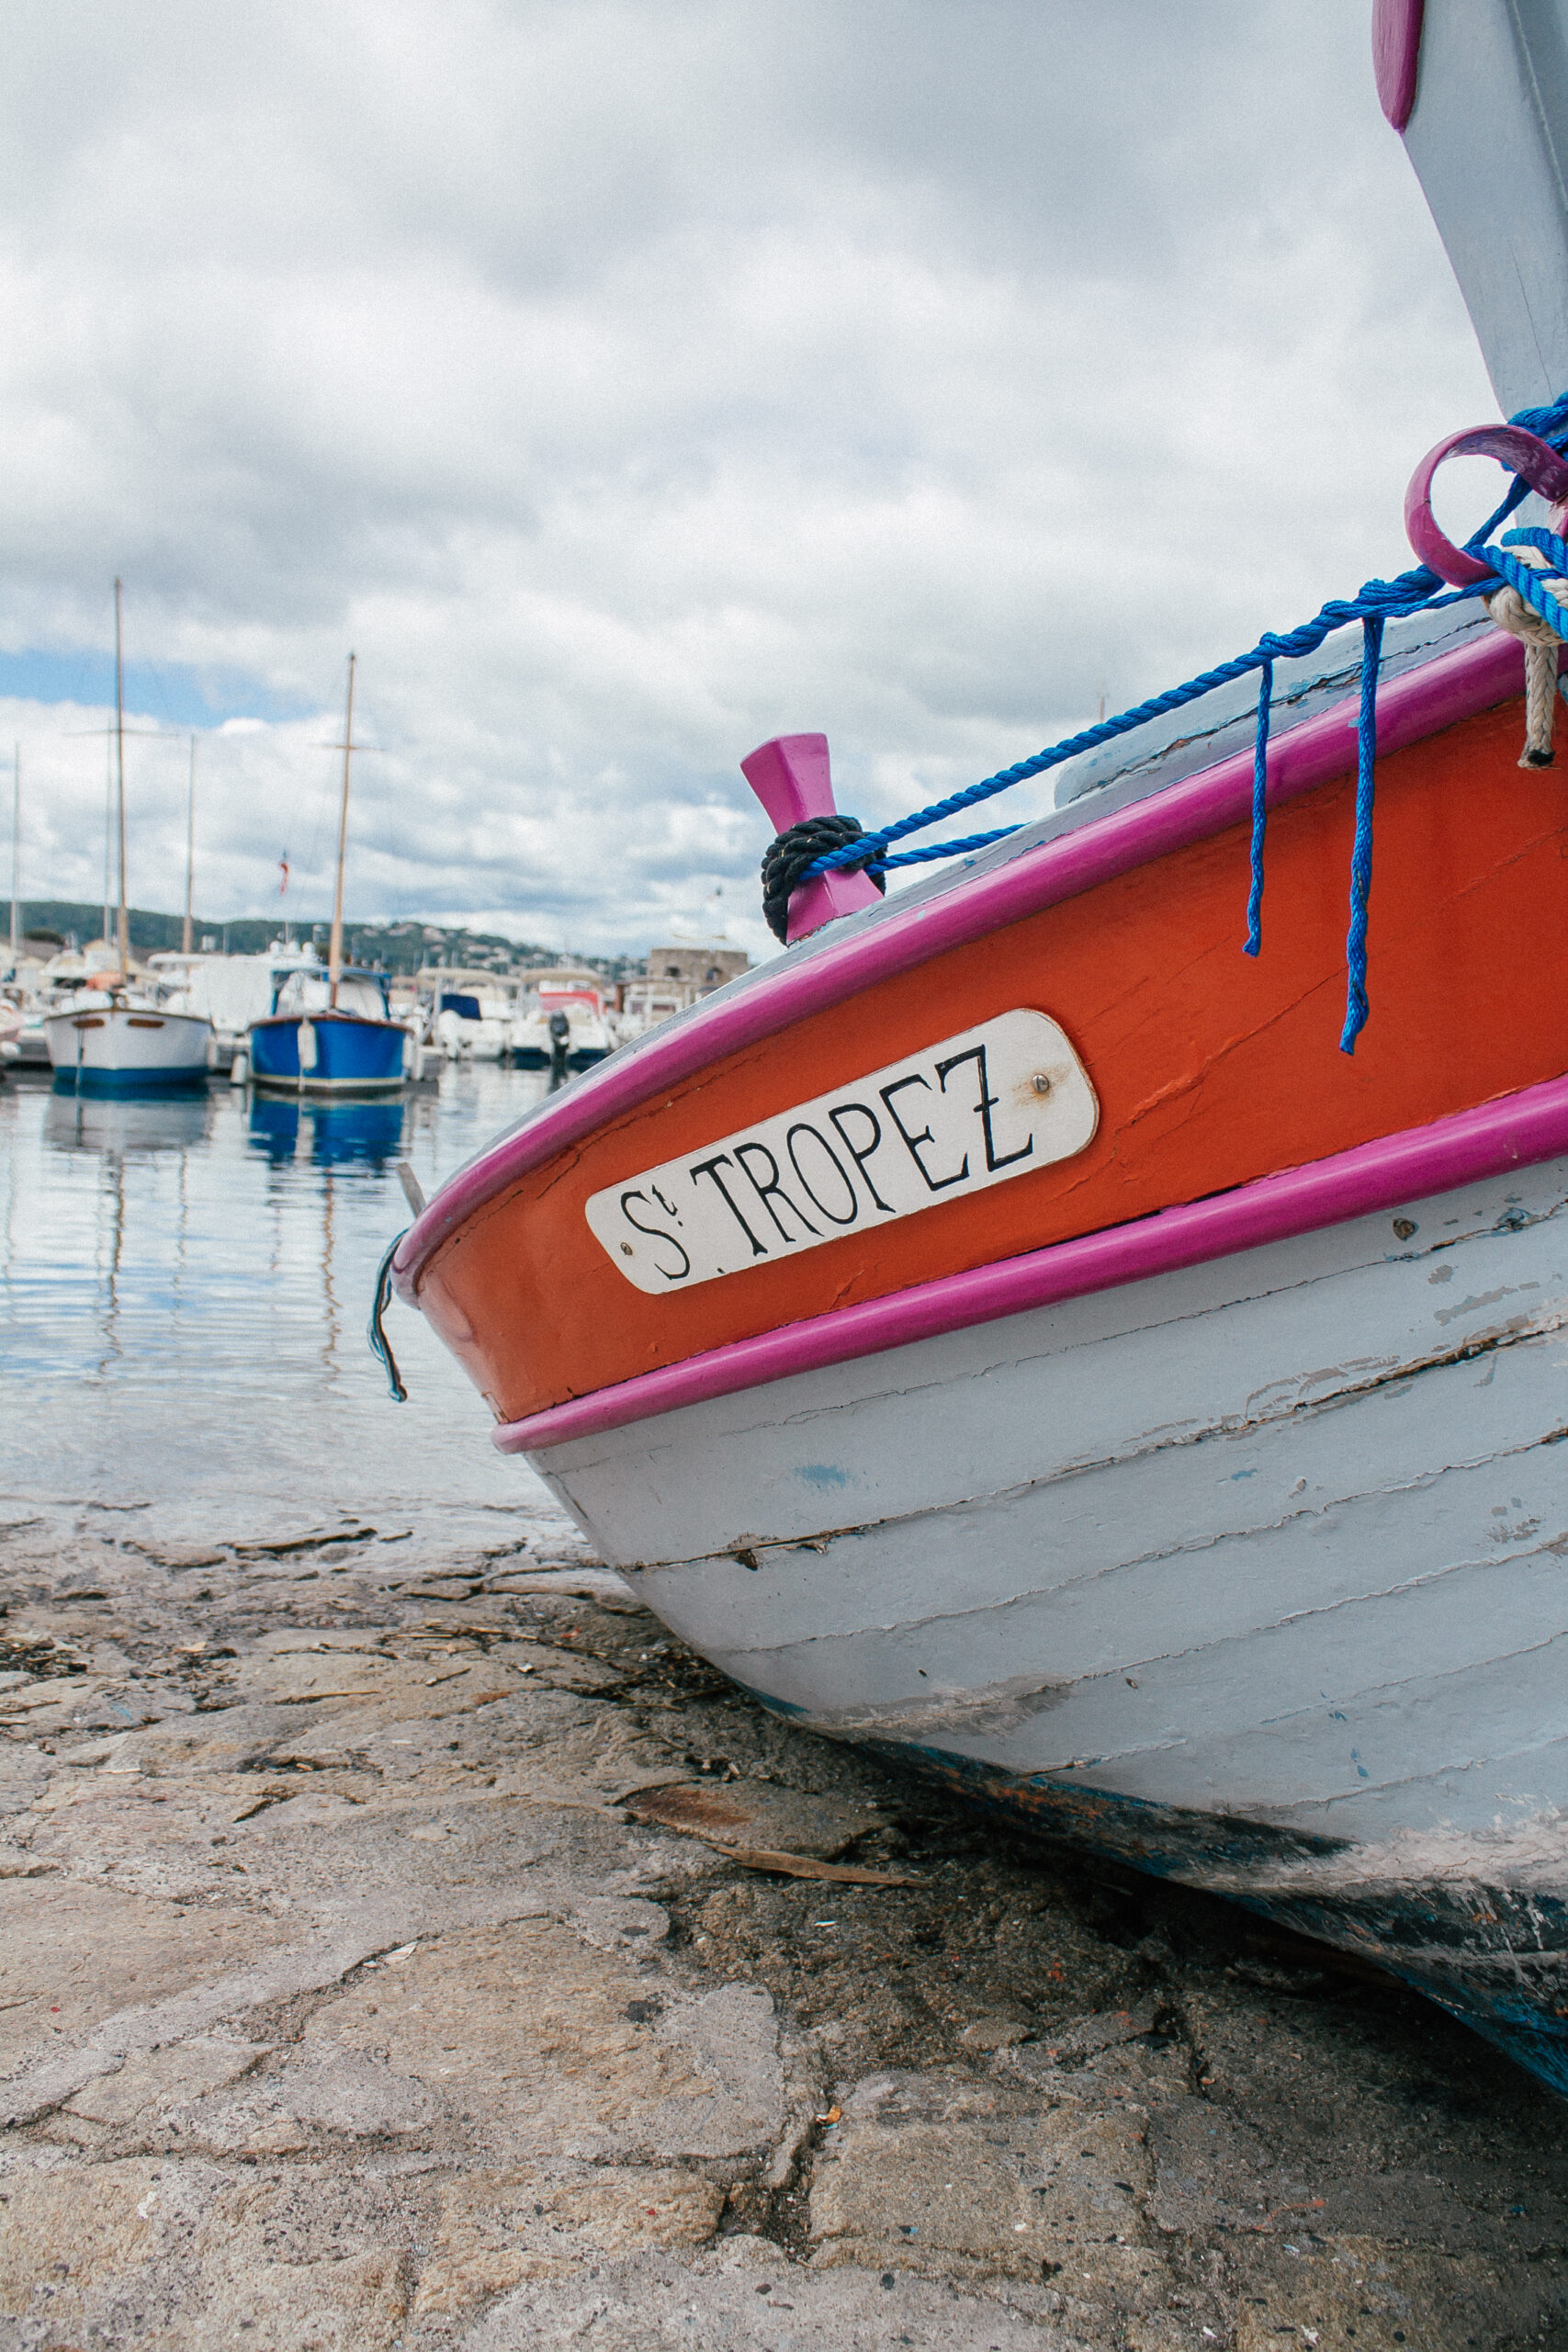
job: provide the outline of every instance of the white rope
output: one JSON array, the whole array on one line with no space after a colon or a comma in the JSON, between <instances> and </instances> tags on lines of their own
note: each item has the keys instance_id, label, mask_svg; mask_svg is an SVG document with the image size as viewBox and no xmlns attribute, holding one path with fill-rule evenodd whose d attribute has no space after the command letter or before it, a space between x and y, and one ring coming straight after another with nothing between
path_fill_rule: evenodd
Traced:
<instances>
[{"instance_id":1,"label":"white rope","mask_svg":"<svg viewBox=\"0 0 1568 2352\"><path fill-rule=\"evenodd\" d=\"M1483 599L1488 613L1497 625L1524 642L1526 663L1526 740L1517 765L1526 769L1553 765L1559 653L1562 641L1548 623L1512 586L1506 586ZM1555 592L1568 600L1568 585L1551 572L1546 558L1536 548L1521 547L1509 549L1518 561L1550 576Z\"/></svg>"}]
</instances>

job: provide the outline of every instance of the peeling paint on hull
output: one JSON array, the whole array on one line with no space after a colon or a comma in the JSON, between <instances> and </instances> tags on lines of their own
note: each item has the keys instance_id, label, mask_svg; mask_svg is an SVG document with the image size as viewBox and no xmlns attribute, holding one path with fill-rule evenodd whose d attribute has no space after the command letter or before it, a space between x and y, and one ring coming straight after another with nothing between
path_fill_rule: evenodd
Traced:
<instances>
[{"instance_id":1,"label":"peeling paint on hull","mask_svg":"<svg viewBox=\"0 0 1568 2352\"><path fill-rule=\"evenodd\" d=\"M769 1705L933 1774L1051 1834L1214 1892L1394 1970L1568 2094L1568 1161L1552 1161L1337 1227L553 1446L534 1464L597 1546L673 1629Z\"/></svg>"}]
</instances>

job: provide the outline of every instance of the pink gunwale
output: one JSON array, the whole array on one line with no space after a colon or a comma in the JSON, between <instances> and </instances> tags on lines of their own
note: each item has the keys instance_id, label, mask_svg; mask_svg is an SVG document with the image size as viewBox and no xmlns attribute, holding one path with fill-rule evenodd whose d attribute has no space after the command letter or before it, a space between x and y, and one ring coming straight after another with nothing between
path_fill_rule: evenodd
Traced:
<instances>
[{"instance_id":1,"label":"pink gunwale","mask_svg":"<svg viewBox=\"0 0 1568 2352\"><path fill-rule=\"evenodd\" d=\"M1424 0L1375 0L1372 30L1373 61L1378 96L1386 119L1397 131L1404 133L1413 111L1416 94L1420 47L1424 16Z\"/></svg>"},{"instance_id":2,"label":"pink gunwale","mask_svg":"<svg viewBox=\"0 0 1568 2352\"><path fill-rule=\"evenodd\" d=\"M494 1429L491 1441L502 1452L536 1452L719 1396L1246 1250L1485 1179L1507 1170L1568 1153L1568 1080L1559 1078L1473 1109L1194 1203L738 1341Z\"/></svg>"},{"instance_id":3,"label":"pink gunwale","mask_svg":"<svg viewBox=\"0 0 1568 2352\"><path fill-rule=\"evenodd\" d=\"M417 1306L418 1278L427 1259L474 1211L554 1155L715 1062L888 978L1249 818L1253 779L1251 748L1194 775L1021 853L1002 865L967 876L942 896L912 899L796 961L785 956L752 982L716 993L693 1014L650 1035L596 1067L458 1171L434 1194L402 1239L393 1261L393 1282L404 1303ZM1389 754L1523 692L1523 646L1500 629L1390 681L1379 695L1379 756ZM1269 752L1269 805L1275 808L1353 769L1357 703L1349 699L1276 737Z\"/></svg>"}]
</instances>

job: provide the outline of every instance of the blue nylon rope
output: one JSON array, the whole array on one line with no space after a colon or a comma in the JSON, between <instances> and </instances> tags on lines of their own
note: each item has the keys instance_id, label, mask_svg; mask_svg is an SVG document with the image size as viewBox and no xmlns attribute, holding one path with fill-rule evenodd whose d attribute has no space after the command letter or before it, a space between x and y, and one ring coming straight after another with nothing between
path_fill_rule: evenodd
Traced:
<instances>
[{"instance_id":1,"label":"blue nylon rope","mask_svg":"<svg viewBox=\"0 0 1568 2352\"><path fill-rule=\"evenodd\" d=\"M1544 530L1531 528L1510 533L1500 548L1485 550L1500 578L1517 589L1535 610L1541 614L1560 636L1568 637L1568 613L1545 583L1547 577L1506 552L1510 545L1521 543L1536 548L1568 572L1568 543Z\"/></svg>"},{"instance_id":2,"label":"blue nylon rope","mask_svg":"<svg viewBox=\"0 0 1568 2352\"><path fill-rule=\"evenodd\" d=\"M1334 630L1373 616L1387 619L1406 617L1426 609L1439 609L1482 594L1487 583L1450 591L1426 567L1418 567L1389 582L1375 579L1364 584L1355 600L1331 600L1312 620L1285 634L1266 633L1251 650L1114 717L1094 725L1025 760L875 832L869 832L817 860L802 877L803 881L844 865L877 862L886 869L930 857L932 852L880 856L894 842L1114 740L1272 662L1315 651ZM960 854L997 836L988 834L942 845L942 854Z\"/></svg>"},{"instance_id":3,"label":"blue nylon rope","mask_svg":"<svg viewBox=\"0 0 1568 2352\"><path fill-rule=\"evenodd\" d=\"M1504 549L1518 545L1530 546L1544 555L1558 574L1568 572L1568 540L1543 528L1532 527L1518 529L1508 533L1501 544Z\"/></svg>"},{"instance_id":4,"label":"blue nylon rope","mask_svg":"<svg viewBox=\"0 0 1568 2352\"><path fill-rule=\"evenodd\" d=\"M1486 592L1487 583L1447 592L1438 577L1422 565L1389 582L1366 582L1355 599L1327 602L1313 619L1284 634L1266 633L1250 650L960 791L818 860L801 879L808 879L845 865L865 865L885 872L903 865L970 853L1018 828L969 836L926 850L881 854L899 840L1122 736L1276 660L1293 658L1316 650L1334 629L1359 621L1409 617L1423 610L1438 610ZM1509 420L1556 447L1568 440L1568 391L1546 407L1520 409ZM1483 544L1530 492L1523 477L1516 477L1499 506L1465 545L1492 562L1496 552ZM1497 571L1535 603L1513 572L1498 563Z\"/></svg>"},{"instance_id":5,"label":"blue nylon rope","mask_svg":"<svg viewBox=\"0 0 1568 2352\"><path fill-rule=\"evenodd\" d=\"M1354 843L1351 861L1350 922L1347 944L1348 978L1347 1010L1339 1050L1353 1057L1356 1040L1366 1023L1370 1010L1366 989L1368 911L1372 869L1376 742L1376 703L1383 621L1371 616L1364 620L1358 740L1358 770Z\"/></svg>"},{"instance_id":6,"label":"blue nylon rope","mask_svg":"<svg viewBox=\"0 0 1568 2352\"><path fill-rule=\"evenodd\" d=\"M1422 566L1391 582L1370 581L1354 601L1331 601L1312 621L1284 634L1267 633L1249 652L1075 735L1004 771L818 860L804 878L810 878L842 864L863 864L880 871L975 851L1020 829L1016 825L922 849L876 856L876 852L900 838L1120 737L1278 659L1292 658L1317 650L1333 631L1374 613L1384 618L1406 618L1425 609L1440 609L1486 592L1488 583L1435 594L1443 584Z\"/></svg>"},{"instance_id":7,"label":"blue nylon rope","mask_svg":"<svg viewBox=\"0 0 1568 2352\"><path fill-rule=\"evenodd\" d=\"M885 872L891 866L928 862L976 851L1007 837L1021 829L1021 824L1014 824L940 844L905 852L894 857L867 862L866 871Z\"/></svg>"},{"instance_id":8,"label":"blue nylon rope","mask_svg":"<svg viewBox=\"0 0 1568 2352\"><path fill-rule=\"evenodd\" d=\"M1251 879L1248 905L1248 932L1244 952L1256 958L1261 949L1261 910L1264 884L1264 855L1267 819L1266 788L1273 677L1272 661L1264 662L1261 670L1255 745L1251 844L1250 852Z\"/></svg>"}]
</instances>

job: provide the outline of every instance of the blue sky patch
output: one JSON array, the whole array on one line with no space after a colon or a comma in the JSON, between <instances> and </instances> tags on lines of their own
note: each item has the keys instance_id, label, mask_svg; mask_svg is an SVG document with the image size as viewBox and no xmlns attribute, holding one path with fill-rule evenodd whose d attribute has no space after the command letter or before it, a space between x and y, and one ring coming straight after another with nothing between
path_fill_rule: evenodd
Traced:
<instances>
[{"instance_id":1,"label":"blue sky patch","mask_svg":"<svg viewBox=\"0 0 1568 2352\"><path fill-rule=\"evenodd\" d=\"M177 729L208 729L231 718L248 717L276 723L309 717L317 707L281 696L259 682L236 672L197 670L186 664L127 663L124 690L128 713ZM113 653L95 649L63 653L33 649L16 652L0 651L0 695L46 704L73 703L95 707L112 707L114 692Z\"/></svg>"}]
</instances>

